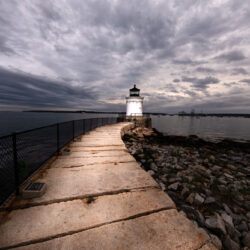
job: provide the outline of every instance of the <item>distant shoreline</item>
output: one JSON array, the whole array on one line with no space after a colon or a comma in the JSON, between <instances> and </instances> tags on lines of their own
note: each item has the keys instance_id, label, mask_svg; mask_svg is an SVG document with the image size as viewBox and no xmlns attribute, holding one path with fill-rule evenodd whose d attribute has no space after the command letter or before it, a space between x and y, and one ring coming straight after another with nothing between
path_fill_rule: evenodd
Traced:
<instances>
[{"instance_id":1,"label":"distant shoreline","mask_svg":"<svg viewBox=\"0 0 250 250\"><path fill-rule=\"evenodd\" d=\"M144 115L149 115L168 116L178 116L201 117L237 117L250 118L250 114L229 113L196 113L198 114L189 113L169 114L165 113L145 112ZM76 111L60 110L29 110L21 112L31 112L50 113L83 113L102 114L116 114L123 115L127 114L125 112L105 111L92 111L80 110Z\"/></svg>"},{"instance_id":2,"label":"distant shoreline","mask_svg":"<svg viewBox=\"0 0 250 250\"><path fill-rule=\"evenodd\" d=\"M74 111L62 110L56 111L58 110L29 110L25 111L21 111L24 112L36 112L53 113L83 113L106 114L115 114L126 115L126 112L122 112L108 111L90 111L82 110ZM145 112L144 115L169 115L165 113L153 113Z\"/></svg>"},{"instance_id":3,"label":"distant shoreline","mask_svg":"<svg viewBox=\"0 0 250 250\"><path fill-rule=\"evenodd\" d=\"M236 114L238 113L234 114L234 113L229 114L225 114L221 113L223 114L176 114L179 116L184 116L199 117L205 117L209 116L209 117L213 116L218 117L239 117L250 118L250 114Z\"/></svg>"},{"instance_id":4,"label":"distant shoreline","mask_svg":"<svg viewBox=\"0 0 250 250\"><path fill-rule=\"evenodd\" d=\"M99 113L114 114L125 114L125 112L109 112L93 111L88 111L82 110L76 111L60 110L28 110L26 111L21 111L24 112L32 112L47 113Z\"/></svg>"}]
</instances>

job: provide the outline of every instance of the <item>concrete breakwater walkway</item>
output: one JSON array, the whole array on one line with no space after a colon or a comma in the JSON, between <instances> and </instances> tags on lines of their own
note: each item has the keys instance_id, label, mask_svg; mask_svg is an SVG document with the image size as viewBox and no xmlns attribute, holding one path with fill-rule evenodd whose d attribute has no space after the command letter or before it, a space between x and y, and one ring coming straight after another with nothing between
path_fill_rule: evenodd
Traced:
<instances>
[{"instance_id":1,"label":"concrete breakwater walkway","mask_svg":"<svg viewBox=\"0 0 250 250\"><path fill-rule=\"evenodd\" d=\"M82 136L80 141L72 142L69 146L71 153L66 156L61 156L43 168L33 177L33 181L41 181L47 184L47 191L42 197L29 200L16 199L12 204L12 210L1 212L0 229L0 249L7 249L11 248L20 249L112 249L172 249L217 249L210 241L207 235L184 216L177 211L174 203L160 188L150 175L141 168L132 156L128 152L121 138L121 133L126 127L131 126L128 122L113 125L100 127Z\"/></svg>"}]
</instances>

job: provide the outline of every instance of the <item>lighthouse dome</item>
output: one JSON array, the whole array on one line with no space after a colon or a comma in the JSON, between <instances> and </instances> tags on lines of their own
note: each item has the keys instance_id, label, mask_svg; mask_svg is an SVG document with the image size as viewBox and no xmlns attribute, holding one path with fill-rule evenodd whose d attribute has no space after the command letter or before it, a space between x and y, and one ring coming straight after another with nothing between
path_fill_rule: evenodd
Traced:
<instances>
[{"instance_id":1,"label":"lighthouse dome","mask_svg":"<svg viewBox=\"0 0 250 250\"><path fill-rule=\"evenodd\" d=\"M140 89L136 88L136 85L134 85L134 87L130 89L130 96L140 96Z\"/></svg>"}]
</instances>

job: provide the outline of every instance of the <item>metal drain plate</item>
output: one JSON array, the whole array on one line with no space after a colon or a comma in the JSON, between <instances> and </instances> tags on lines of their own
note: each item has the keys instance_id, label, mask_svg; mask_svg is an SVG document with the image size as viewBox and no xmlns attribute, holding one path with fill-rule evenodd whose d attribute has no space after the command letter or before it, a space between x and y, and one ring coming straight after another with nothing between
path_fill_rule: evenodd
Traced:
<instances>
[{"instance_id":1,"label":"metal drain plate","mask_svg":"<svg viewBox=\"0 0 250 250\"><path fill-rule=\"evenodd\" d=\"M30 183L25 189L25 190L34 191L40 191L44 185L44 183L34 182L35 183Z\"/></svg>"},{"instance_id":2,"label":"metal drain plate","mask_svg":"<svg viewBox=\"0 0 250 250\"><path fill-rule=\"evenodd\" d=\"M34 183L30 183L23 189L22 193L22 197L25 199L29 199L39 197L43 195L45 193L46 189L46 185L45 183L35 182Z\"/></svg>"}]
</instances>

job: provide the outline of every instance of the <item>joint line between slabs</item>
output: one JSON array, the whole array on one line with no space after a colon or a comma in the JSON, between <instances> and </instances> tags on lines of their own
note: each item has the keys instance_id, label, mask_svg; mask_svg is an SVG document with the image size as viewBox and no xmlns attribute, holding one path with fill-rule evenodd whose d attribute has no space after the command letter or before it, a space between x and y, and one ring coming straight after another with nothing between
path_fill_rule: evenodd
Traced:
<instances>
[{"instance_id":1,"label":"joint line between slabs","mask_svg":"<svg viewBox=\"0 0 250 250\"><path fill-rule=\"evenodd\" d=\"M143 186L145 187L141 187L129 189L122 189L113 191L109 191L101 193L88 194L65 198L61 199L57 199L49 201L34 203L13 207L8 208L4 208L0 209L0 211L8 211L8 212L21 209L27 209L33 207L40 206L44 206L58 203L72 201L82 199L92 198L96 198L109 195L115 195L124 193L135 192L142 192L146 190L153 189L160 189L159 187L155 186Z\"/></svg>"},{"instance_id":2,"label":"joint line between slabs","mask_svg":"<svg viewBox=\"0 0 250 250\"><path fill-rule=\"evenodd\" d=\"M77 230L75 230L59 234L46 237L40 239L34 240L29 241L2 248L0 248L0 250L6 249L10 249L18 247L31 245L34 244L40 243L58 238L59 238L71 235L89 230L101 227L106 225L110 225L115 223L119 223L119 222L131 220L142 217L146 216L163 211L174 209L176 208L168 207L164 207L162 208L153 210L145 212L144 212L130 216L127 217L122 219L118 219L111 221L102 223L85 228Z\"/></svg>"}]
</instances>

